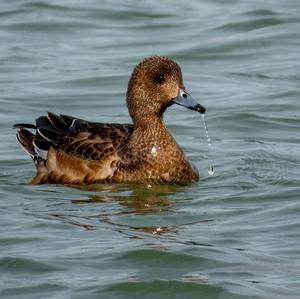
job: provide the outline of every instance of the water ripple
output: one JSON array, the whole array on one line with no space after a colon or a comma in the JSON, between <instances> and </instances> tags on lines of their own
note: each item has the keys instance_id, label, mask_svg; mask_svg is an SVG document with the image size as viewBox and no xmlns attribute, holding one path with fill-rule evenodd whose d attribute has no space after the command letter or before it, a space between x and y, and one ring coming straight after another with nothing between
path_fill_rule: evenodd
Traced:
<instances>
[{"instance_id":1,"label":"water ripple","mask_svg":"<svg viewBox=\"0 0 300 299\"><path fill-rule=\"evenodd\" d=\"M123 1L119 0L49 1L18 0L0 2L1 39L0 54L0 125L1 133L0 156L0 231L0 252L1 298L144 298L270 298L299 298L299 198L300 174L299 53L299 0L249 1L192 0L187 2L171 1ZM125 101L127 83L132 69L143 57L154 54L169 55L181 65L186 86L193 96L207 108L206 116L214 150L209 152L199 114L173 106L166 113L165 122L177 141L200 170L201 181L188 186L163 186L99 185L74 188L54 185L34 186L27 185L35 170L32 162L16 144L12 123L31 122L47 110L105 122L130 122ZM207 169L212 158L217 172L212 176L208 176Z\"/></svg>"}]
</instances>

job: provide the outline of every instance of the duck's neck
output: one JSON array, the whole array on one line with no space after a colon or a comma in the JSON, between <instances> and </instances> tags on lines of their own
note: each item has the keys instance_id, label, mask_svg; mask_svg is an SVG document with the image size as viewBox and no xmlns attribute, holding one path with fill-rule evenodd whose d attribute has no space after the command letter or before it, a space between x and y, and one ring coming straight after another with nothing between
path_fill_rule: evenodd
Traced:
<instances>
[{"instance_id":1,"label":"duck's neck","mask_svg":"<svg viewBox=\"0 0 300 299\"><path fill-rule=\"evenodd\" d=\"M127 97L127 102L129 113L133 121L134 126L134 130L139 132L142 131L150 132L151 131L155 133L157 130L162 131L166 131L165 125L163 119L163 115L167 107L168 106L156 105L153 101L153 104L145 108L139 105L137 105L135 101Z\"/></svg>"},{"instance_id":2,"label":"duck's neck","mask_svg":"<svg viewBox=\"0 0 300 299\"><path fill-rule=\"evenodd\" d=\"M135 119L133 120L134 126L134 133L141 136L145 136L147 138L153 137L158 138L165 137L165 135L170 135L165 126L162 116L152 115L148 115L144 118Z\"/></svg>"},{"instance_id":3,"label":"duck's neck","mask_svg":"<svg viewBox=\"0 0 300 299\"><path fill-rule=\"evenodd\" d=\"M168 131L163 121L162 117L152 117L140 122L134 122L134 131L125 147L126 147L125 152L130 152L133 158L130 158L133 160L142 161L144 160L153 162L153 157L157 157L155 159L156 163L165 163L166 159L171 157L171 155L173 159L184 159L184 154L179 146L173 137Z\"/></svg>"}]
</instances>

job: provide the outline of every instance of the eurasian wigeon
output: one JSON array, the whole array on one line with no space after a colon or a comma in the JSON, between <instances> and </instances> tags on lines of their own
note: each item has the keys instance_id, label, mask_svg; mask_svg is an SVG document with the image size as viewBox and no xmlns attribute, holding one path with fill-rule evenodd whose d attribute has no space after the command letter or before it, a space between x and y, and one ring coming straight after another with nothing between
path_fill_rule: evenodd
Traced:
<instances>
[{"instance_id":1,"label":"eurasian wigeon","mask_svg":"<svg viewBox=\"0 0 300 299\"><path fill-rule=\"evenodd\" d=\"M100 123L87 121L70 116L50 114L36 118L36 124L16 124L18 141L32 158L37 168L36 176L32 179L31 184L55 183L68 184L115 183L160 184L186 184L200 179L197 169L189 160L164 125L163 116L166 109L174 103L204 114L206 109L196 102L187 91L184 86L181 70L177 63L167 57L156 56L145 59L135 67L128 84L127 97L127 105L133 124ZM36 134L32 134L28 129L34 129Z\"/></svg>"}]
</instances>

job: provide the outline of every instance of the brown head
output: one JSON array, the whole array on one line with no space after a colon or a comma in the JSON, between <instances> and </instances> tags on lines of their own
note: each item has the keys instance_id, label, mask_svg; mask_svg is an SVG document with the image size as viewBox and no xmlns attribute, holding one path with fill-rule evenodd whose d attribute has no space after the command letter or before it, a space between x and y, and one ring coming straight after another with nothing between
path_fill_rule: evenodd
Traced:
<instances>
[{"instance_id":1,"label":"brown head","mask_svg":"<svg viewBox=\"0 0 300 299\"><path fill-rule=\"evenodd\" d=\"M205 108L203 107L194 100L184 88L183 80L181 70L178 64L169 58L162 56L154 56L145 59L136 66L128 83L127 98L127 103L130 114L135 124L139 121L145 121L144 118L155 117L159 117L161 118L166 108L175 103L197 111L201 113L205 113Z\"/></svg>"}]
</instances>

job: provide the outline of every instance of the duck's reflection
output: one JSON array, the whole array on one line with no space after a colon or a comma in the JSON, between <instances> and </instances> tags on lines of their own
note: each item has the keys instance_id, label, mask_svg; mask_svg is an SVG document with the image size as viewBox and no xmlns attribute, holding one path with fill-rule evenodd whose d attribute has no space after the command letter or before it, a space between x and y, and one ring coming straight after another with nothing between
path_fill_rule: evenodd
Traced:
<instances>
[{"instance_id":1,"label":"duck's reflection","mask_svg":"<svg viewBox=\"0 0 300 299\"><path fill-rule=\"evenodd\" d=\"M89 195L83 199L75 199L70 201L74 204L80 204L103 203L116 202L128 209L117 212L121 214L145 214L166 211L169 209L172 203L170 199L171 199L173 195L179 192L182 192L184 187L178 186L154 186L150 188L143 186L134 186L134 188L129 188L125 186L115 185L104 186L102 185L95 185L88 187L90 186L79 187L81 190L98 192L100 193Z\"/></svg>"},{"instance_id":2,"label":"duck's reflection","mask_svg":"<svg viewBox=\"0 0 300 299\"><path fill-rule=\"evenodd\" d=\"M122 231L131 230L154 234L162 234L166 232L176 231L176 227L149 225L143 226L142 220L133 225L126 224L123 221L119 222L118 219L129 216L132 220L134 216L138 217L143 215L147 215L168 212L172 206L172 196L185 189L181 186L148 186L112 185L100 185L80 186L71 186L87 193L83 198L75 199L70 200L72 205L81 206L80 211L85 211L85 213L75 213L72 215L64 213L54 214L51 215L63 222L82 227L87 230L97 229L99 222L114 226L116 230ZM86 211L91 211L90 215L86 215Z\"/></svg>"},{"instance_id":3,"label":"duck's reflection","mask_svg":"<svg viewBox=\"0 0 300 299\"><path fill-rule=\"evenodd\" d=\"M174 213L172 210L176 204L176 199L184 191L185 187L172 185L155 186L151 187L141 186L111 185L91 185L93 186L75 187L87 192L84 198L70 200L72 205L82 206L82 210L90 212L90 215L59 215L51 215L60 218L60 220L83 228L88 230L97 229L99 226L99 219L102 224L113 226L115 230L127 235L132 239L143 238L142 234L161 235L167 233L176 233L179 226L188 225L188 220L182 221L176 220L160 222L160 219L166 217ZM195 222L207 222L207 220L201 220ZM163 217L156 217L161 213ZM89 194L92 190L93 194Z\"/></svg>"},{"instance_id":4,"label":"duck's reflection","mask_svg":"<svg viewBox=\"0 0 300 299\"><path fill-rule=\"evenodd\" d=\"M96 195L88 195L88 198L82 199L75 199L70 201L74 204L86 204L105 203L118 202L118 204L127 208L126 210L118 211L117 214L145 214L159 212L163 211L167 211L170 206L171 202L166 196L156 195L138 196L140 195L122 196Z\"/></svg>"}]
</instances>

